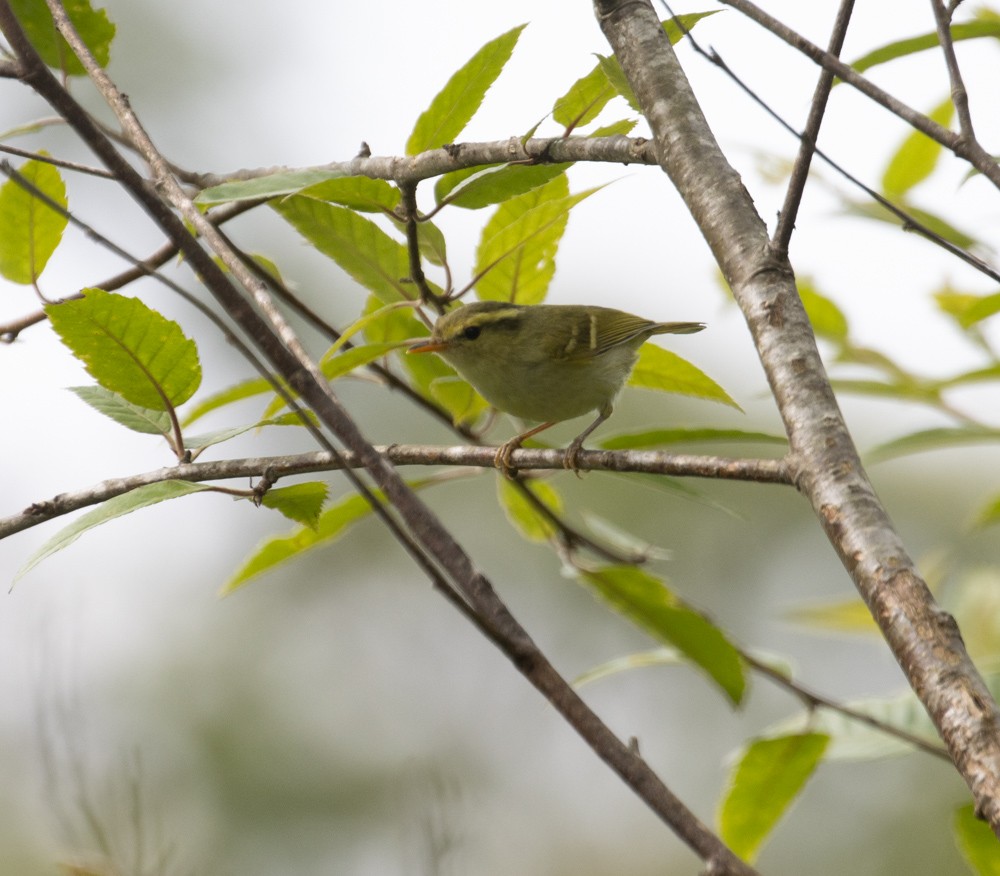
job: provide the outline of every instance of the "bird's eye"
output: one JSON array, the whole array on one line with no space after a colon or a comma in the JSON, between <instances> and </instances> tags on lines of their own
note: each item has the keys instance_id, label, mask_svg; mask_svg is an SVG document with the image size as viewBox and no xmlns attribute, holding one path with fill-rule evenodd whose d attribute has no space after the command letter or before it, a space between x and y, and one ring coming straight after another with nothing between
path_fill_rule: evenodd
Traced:
<instances>
[{"instance_id":1,"label":"bird's eye","mask_svg":"<svg viewBox=\"0 0 1000 876\"><path fill-rule=\"evenodd\" d=\"M481 335L481 327L476 325L471 325L464 328L461 333L463 338L470 340L475 340Z\"/></svg>"}]
</instances>

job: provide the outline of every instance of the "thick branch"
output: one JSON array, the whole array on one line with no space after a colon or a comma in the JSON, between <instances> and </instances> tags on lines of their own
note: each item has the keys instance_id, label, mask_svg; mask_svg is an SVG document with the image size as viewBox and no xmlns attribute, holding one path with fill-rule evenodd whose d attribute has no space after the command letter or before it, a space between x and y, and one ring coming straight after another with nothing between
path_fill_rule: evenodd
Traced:
<instances>
[{"instance_id":1,"label":"thick branch","mask_svg":"<svg viewBox=\"0 0 1000 876\"><path fill-rule=\"evenodd\" d=\"M662 166L680 192L717 259L747 320L789 435L798 488L807 497L916 693L924 704L974 796L979 810L1000 836L1000 712L969 657L952 618L937 606L903 545L865 473L830 386L788 262L770 248L765 227L739 177L722 155L650 4L633 0L596 0L598 19L636 94L654 134Z\"/></svg>"}]
</instances>

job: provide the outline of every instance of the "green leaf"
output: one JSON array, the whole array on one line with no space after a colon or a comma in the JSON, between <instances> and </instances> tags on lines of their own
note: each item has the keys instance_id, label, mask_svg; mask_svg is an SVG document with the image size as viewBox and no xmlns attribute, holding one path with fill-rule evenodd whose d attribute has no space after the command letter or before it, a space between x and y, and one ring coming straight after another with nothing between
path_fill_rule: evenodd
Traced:
<instances>
[{"instance_id":1,"label":"green leaf","mask_svg":"<svg viewBox=\"0 0 1000 876\"><path fill-rule=\"evenodd\" d=\"M447 411L456 425L473 425L489 409L489 405L470 384L455 374L434 377L428 387L431 398Z\"/></svg>"},{"instance_id":2,"label":"green leaf","mask_svg":"<svg viewBox=\"0 0 1000 876\"><path fill-rule=\"evenodd\" d=\"M952 824L956 844L963 857L977 876L1000 876L1000 843L987 822L976 817L974 806L969 804L956 809Z\"/></svg>"},{"instance_id":3,"label":"green leaf","mask_svg":"<svg viewBox=\"0 0 1000 876\"><path fill-rule=\"evenodd\" d=\"M963 249L971 249L982 244L977 238L953 225L942 217L908 203L897 203L898 206L933 233ZM866 202L846 202L845 209L848 214L876 220L897 227L905 227L901 219L877 202L868 201Z\"/></svg>"},{"instance_id":4,"label":"green leaf","mask_svg":"<svg viewBox=\"0 0 1000 876\"><path fill-rule=\"evenodd\" d=\"M698 444L711 441L741 443L787 444L787 437L769 433L732 429L699 428L658 429L615 435L598 442L599 447L610 450L636 449L660 447L678 444Z\"/></svg>"},{"instance_id":5,"label":"green leaf","mask_svg":"<svg viewBox=\"0 0 1000 876\"><path fill-rule=\"evenodd\" d=\"M1000 293L981 295L948 291L935 293L935 298L940 309L954 317L962 328L966 329L987 318L1000 312Z\"/></svg>"},{"instance_id":6,"label":"green leaf","mask_svg":"<svg viewBox=\"0 0 1000 876\"><path fill-rule=\"evenodd\" d=\"M721 631L704 616L684 603L659 579L634 566L608 566L595 571L581 571L581 577L617 611L660 641L677 648L692 662L708 673L734 703L741 702L746 685L743 662L738 652Z\"/></svg>"},{"instance_id":7,"label":"green leaf","mask_svg":"<svg viewBox=\"0 0 1000 876\"><path fill-rule=\"evenodd\" d=\"M720 836L736 854L751 862L763 842L804 786L822 758L829 740L827 736L815 732L773 739L759 740L749 745L731 774L729 786L722 800L718 817Z\"/></svg>"},{"instance_id":8,"label":"green leaf","mask_svg":"<svg viewBox=\"0 0 1000 876\"><path fill-rule=\"evenodd\" d=\"M713 10L704 12L690 13L680 15L662 22L662 26L672 45L677 44L685 35L685 31L691 31L699 21L715 14L722 10ZM683 29L679 25L683 25Z\"/></svg>"},{"instance_id":9,"label":"green leaf","mask_svg":"<svg viewBox=\"0 0 1000 876\"><path fill-rule=\"evenodd\" d=\"M200 450L226 441L243 434L269 426L304 426L303 416L296 412L289 412L278 416L265 418L251 424L231 427L194 436L185 436L184 441L185 447L191 450ZM307 410L302 412L310 421L315 422L315 415Z\"/></svg>"},{"instance_id":10,"label":"green leaf","mask_svg":"<svg viewBox=\"0 0 1000 876\"><path fill-rule=\"evenodd\" d=\"M233 403L267 393L273 390L271 383L262 377L246 380L213 394L199 402L182 420L182 426L187 426L209 413Z\"/></svg>"},{"instance_id":11,"label":"green leaf","mask_svg":"<svg viewBox=\"0 0 1000 876\"><path fill-rule=\"evenodd\" d=\"M289 171L283 171L247 180L235 180L207 188L200 192L195 199L196 203L206 206L238 201L268 199L297 193L307 188L345 176L345 172L341 170L306 168Z\"/></svg>"},{"instance_id":12,"label":"green leaf","mask_svg":"<svg viewBox=\"0 0 1000 876\"><path fill-rule=\"evenodd\" d=\"M567 163L555 164L529 165L510 165L489 169L468 178L452 190L449 200L451 205L468 209L479 209L502 202L542 187L565 172L571 165Z\"/></svg>"},{"instance_id":13,"label":"green leaf","mask_svg":"<svg viewBox=\"0 0 1000 876\"><path fill-rule=\"evenodd\" d=\"M47 65L61 70L71 76L86 75L86 71L71 49L56 29L50 13L45 3L38 0L12 0L11 6L32 44ZM63 4L74 27L101 67L106 67L110 59L110 46L116 31L115 25L110 22L104 9L94 10L88 0L64 0Z\"/></svg>"},{"instance_id":14,"label":"green leaf","mask_svg":"<svg viewBox=\"0 0 1000 876\"><path fill-rule=\"evenodd\" d=\"M613 56L605 56L597 54L599 68L603 73L610 84L621 97L625 99L629 106L637 113L642 112L637 99L617 59Z\"/></svg>"},{"instance_id":15,"label":"green leaf","mask_svg":"<svg viewBox=\"0 0 1000 876\"><path fill-rule=\"evenodd\" d=\"M628 136L637 125L637 121L633 119L623 119L595 129L586 136L593 138L612 136L618 135L623 136Z\"/></svg>"},{"instance_id":16,"label":"green leaf","mask_svg":"<svg viewBox=\"0 0 1000 876\"><path fill-rule=\"evenodd\" d=\"M12 179L8 179L0 188L0 275L15 283L32 284L37 280L62 238L68 219ZM43 161L31 160L22 165L18 172L30 183L53 201L66 208L67 204L65 185L56 167Z\"/></svg>"},{"instance_id":17,"label":"green leaf","mask_svg":"<svg viewBox=\"0 0 1000 876\"><path fill-rule=\"evenodd\" d=\"M97 289L85 289L81 299L46 305L45 310L55 331L96 380L105 388L122 396L132 404L155 410L164 410L182 403L193 395L201 382L201 370L195 343L185 336L177 323L167 319L138 300Z\"/></svg>"},{"instance_id":18,"label":"green leaf","mask_svg":"<svg viewBox=\"0 0 1000 876\"><path fill-rule=\"evenodd\" d=\"M412 155L451 143L464 129L479 108L486 93L502 71L510 56L525 25L520 25L487 43L461 68L453 75L425 112L421 114L406 145L406 154Z\"/></svg>"},{"instance_id":19,"label":"green leaf","mask_svg":"<svg viewBox=\"0 0 1000 876\"><path fill-rule=\"evenodd\" d=\"M209 491L214 488L208 485L175 480L168 480L137 488L105 501L94 510L82 516L63 529L39 548L13 578L15 583L41 561L71 544L87 531L106 522L134 511L163 501L197 492Z\"/></svg>"},{"instance_id":20,"label":"green leaf","mask_svg":"<svg viewBox=\"0 0 1000 876\"><path fill-rule=\"evenodd\" d=\"M882 184L883 193L893 200L898 199L912 188L931 175L942 153L942 145L921 132L914 130L906 138L890 160L883 175ZM950 126L954 113L954 106L950 96L929 112L929 118L946 128Z\"/></svg>"},{"instance_id":21,"label":"green leaf","mask_svg":"<svg viewBox=\"0 0 1000 876\"><path fill-rule=\"evenodd\" d=\"M804 307L817 336L822 337L835 341L844 341L848 337L849 329L846 317L841 309L829 298L821 294L810 280L800 279L798 283L798 291Z\"/></svg>"},{"instance_id":22,"label":"green leaf","mask_svg":"<svg viewBox=\"0 0 1000 876\"><path fill-rule=\"evenodd\" d=\"M860 73L877 65L939 46L938 32L934 31L909 38L892 42L869 52L852 62L850 66ZM984 37L1000 38L1000 21L992 18L981 17L980 20L953 24L951 28L952 41L959 41Z\"/></svg>"},{"instance_id":23,"label":"green leaf","mask_svg":"<svg viewBox=\"0 0 1000 876\"><path fill-rule=\"evenodd\" d=\"M372 508L366 497L359 495L350 495L342 499L322 513L312 527L302 527L287 535L269 539L260 545L222 588L221 595L228 595L241 587L254 577L274 569L317 548L327 545L343 536L349 528L372 513ZM426 480L409 484L414 489L420 489L432 481ZM376 492L376 500L383 501L381 494Z\"/></svg>"},{"instance_id":24,"label":"green leaf","mask_svg":"<svg viewBox=\"0 0 1000 876\"><path fill-rule=\"evenodd\" d=\"M440 204L448 197L453 190L469 179L495 169L506 167L507 164L495 164L479 165L460 169L443 174L435 182L434 190L435 202Z\"/></svg>"},{"instance_id":25,"label":"green leaf","mask_svg":"<svg viewBox=\"0 0 1000 876\"><path fill-rule=\"evenodd\" d=\"M842 633L855 633L872 634L878 632L878 627L873 619L869 610L863 601L855 597L831 602L820 602L799 607L789 611L785 614L791 621L820 630Z\"/></svg>"},{"instance_id":26,"label":"green leaf","mask_svg":"<svg viewBox=\"0 0 1000 876\"><path fill-rule=\"evenodd\" d=\"M169 414L165 411L157 411L131 404L118 394L99 386L70 387L68 389L96 410L122 425L136 432L147 434L169 435L172 430L172 425Z\"/></svg>"},{"instance_id":27,"label":"green leaf","mask_svg":"<svg viewBox=\"0 0 1000 876\"><path fill-rule=\"evenodd\" d=\"M568 130L585 126L595 119L610 99L616 96L617 92L608 79L602 67L599 63L585 76L577 80L566 94L558 99L553 109L553 120Z\"/></svg>"},{"instance_id":28,"label":"green leaf","mask_svg":"<svg viewBox=\"0 0 1000 876\"><path fill-rule=\"evenodd\" d=\"M870 462L879 462L905 455L930 451L984 443L995 444L1000 442L1000 429L995 429L977 426L963 426L959 427L942 427L918 431L882 444L872 449L867 455Z\"/></svg>"},{"instance_id":29,"label":"green leaf","mask_svg":"<svg viewBox=\"0 0 1000 876\"><path fill-rule=\"evenodd\" d=\"M1000 496L997 496L982 507L977 513L974 520L974 525L980 527L991 526L1000 523Z\"/></svg>"},{"instance_id":30,"label":"green leaf","mask_svg":"<svg viewBox=\"0 0 1000 876\"><path fill-rule=\"evenodd\" d=\"M507 519L523 538L535 542L548 541L557 531L555 524L540 512L523 494L521 489L507 478L497 477L498 499ZM523 489L528 490L544 505L557 514L563 510L562 498L552 485L544 481L535 481L530 484L523 482Z\"/></svg>"},{"instance_id":31,"label":"green leaf","mask_svg":"<svg viewBox=\"0 0 1000 876\"><path fill-rule=\"evenodd\" d=\"M686 395L718 402L742 410L738 404L718 384L689 362L673 353L648 342L640 348L638 361L628 382L632 386Z\"/></svg>"},{"instance_id":32,"label":"green leaf","mask_svg":"<svg viewBox=\"0 0 1000 876\"><path fill-rule=\"evenodd\" d=\"M567 223L569 210L598 190L590 189L575 195L568 195L568 182L565 175L560 175L547 184L501 204L483 229L477 253L475 273L480 276L476 283L479 299L508 301L524 304L536 304L543 300L555 271L555 256Z\"/></svg>"},{"instance_id":33,"label":"green leaf","mask_svg":"<svg viewBox=\"0 0 1000 876\"><path fill-rule=\"evenodd\" d=\"M339 204L358 211L380 213L394 210L400 202L400 191L396 186L385 180L356 176L332 179L310 186L302 190L303 196Z\"/></svg>"},{"instance_id":34,"label":"green leaf","mask_svg":"<svg viewBox=\"0 0 1000 876\"><path fill-rule=\"evenodd\" d=\"M263 495L261 501L264 506L278 511L288 518L313 529L317 527L322 506L326 499L328 491L327 485L321 482L307 482L280 488L272 488Z\"/></svg>"},{"instance_id":35,"label":"green leaf","mask_svg":"<svg viewBox=\"0 0 1000 876\"><path fill-rule=\"evenodd\" d=\"M447 262L446 251L446 241L443 234L435 224L427 220L423 220L416 224L417 231L418 247L421 256L430 263L439 266L443 265ZM387 217L404 236L406 232L406 224L394 216Z\"/></svg>"},{"instance_id":36,"label":"green leaf","mask_svg":"<svg viewBox=\"0 0 1000 876\"><path fill-rule=\"evenodd\" d=\"M408 254L404 244L393 239L372 221L347 208L300 196L294 196L270 205L289 222L322 253L330 258L358 283L374 294L384 303L416 298L416 288L407 281L410 273Z\"/></svg>"}]
</instances>

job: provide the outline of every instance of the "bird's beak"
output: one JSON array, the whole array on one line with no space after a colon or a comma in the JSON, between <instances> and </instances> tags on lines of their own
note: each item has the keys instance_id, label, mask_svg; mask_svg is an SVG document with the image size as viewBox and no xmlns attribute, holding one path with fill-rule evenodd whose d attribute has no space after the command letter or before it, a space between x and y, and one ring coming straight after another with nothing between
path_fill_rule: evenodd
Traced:
<instances>
[{"instance_id":1,"label":"bird's beak","mask_svg":"<svg viewBox=\"0 0 1000 876\"><path fill-rule=\"evenodd\" d=\"M445 341L430 339L426 340L408 348L406 352L409 354L415 353L438 352L447 349L448 345Z\"/></svg>"}]
</instances>

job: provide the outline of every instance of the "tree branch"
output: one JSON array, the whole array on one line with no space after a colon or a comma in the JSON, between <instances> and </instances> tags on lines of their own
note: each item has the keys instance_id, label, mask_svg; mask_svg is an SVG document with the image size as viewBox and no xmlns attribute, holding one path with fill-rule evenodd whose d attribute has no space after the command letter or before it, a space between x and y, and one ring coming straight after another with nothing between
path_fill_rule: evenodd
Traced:
<instances>
[{"instance_id":1,"label":"tree branch","mask_svg":"<svg viewBox=\"0 0 1000 876\"><path fill-rule=\"evenodd\" d=\"M979 812L1000 836L1000 712L966 651L954 620L934 602L864 471L829 384L810 325L795 288L791 266L770 247L766 229L740 179L721 153L650 3L633 0L595 0L598 19L642 107L653 132L661 164L683 198L709 244L745 316L789 435L796 484L811 504L912 687L929 712L956 765L972 791Z\"/></svg>"}]
</instances>

